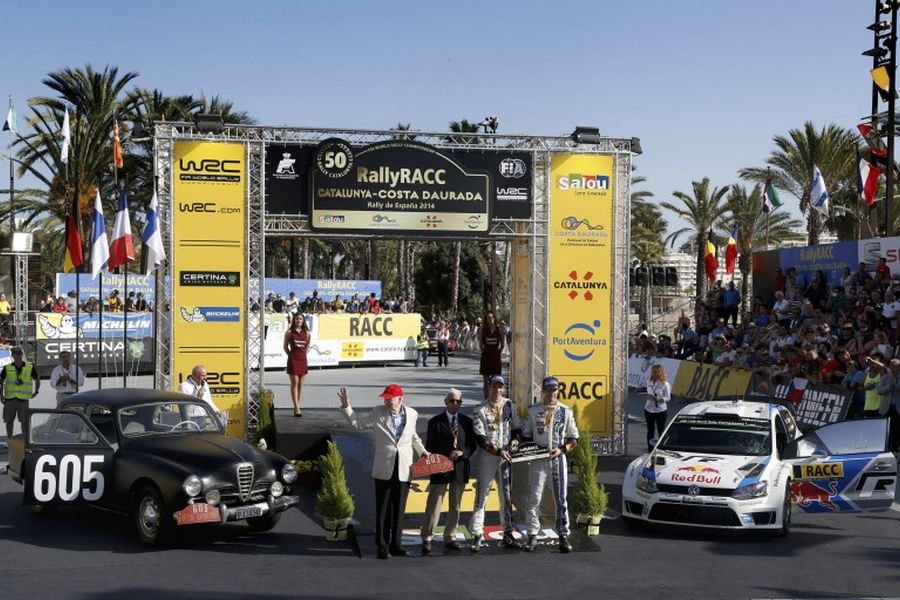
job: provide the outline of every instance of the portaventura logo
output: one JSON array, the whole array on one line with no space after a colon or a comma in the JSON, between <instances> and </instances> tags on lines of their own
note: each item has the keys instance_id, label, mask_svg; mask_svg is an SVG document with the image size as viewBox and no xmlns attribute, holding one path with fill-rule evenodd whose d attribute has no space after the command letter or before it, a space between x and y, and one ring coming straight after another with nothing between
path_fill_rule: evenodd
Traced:
<instances>
[{"instance_id":1,"label":"portaventura logo","mask_svg":"<svg viewBox=\"0 0 900 600\"><path fill-rule=\"evenodd\" d=\"M589 359L594 353L597 346L606 346L606 339L597 339L597 334L601 325L601 320L595 320L591 323L584 323L580 322L571 324L565 331L563 336L553 337L552 342L554 346L565 346L564 351L565 356L571 360L578 361L583 361ZM577 346L580 351L573 351L568 348ZM586 332L589 337L585 337L583 332Z\"/></svg>"}]
</instances>

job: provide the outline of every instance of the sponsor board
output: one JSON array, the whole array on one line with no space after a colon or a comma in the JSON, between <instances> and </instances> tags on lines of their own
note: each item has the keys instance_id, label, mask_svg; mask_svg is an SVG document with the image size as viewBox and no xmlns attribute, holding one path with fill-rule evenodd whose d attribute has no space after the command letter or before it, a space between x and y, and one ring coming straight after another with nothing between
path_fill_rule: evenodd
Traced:
<instances>
[{"instance_id":1,"label":"sponsor board","mask_svg":"<svg viewBox=\"0 0 900 600\"><path fill-rule=\"evenodd\" d=\"M180 141L175 144L173 160L172 241L171 271L176 274L172 291L172 373L175 386L188 377L195 365L202 364L207 368L209 385L216 407L229 415L227 433L244 438L246 325L244 311L236 309L246 304L246 213L245 148L243 144Z\"/></svg>"},{"instance_id":2,"label":"sponsor board","mask_svg":"<svg viewBox=\"0 0 900 600\"><path fill-rule=\"evenodd\" d=\"M325 302L332 302L338 294L345 301L349 299L355 294L361 300L373 293L380 299L382 294L382 286L380 281L374 280L338 280L265 278L265 293L281 294L286 299L292 291L300 303L308 297L312 297L314 293Z\"/></svg>"},{"instance_id":3,"label":"sponsor board","mask_svg":"<svg viewBox=\"0 0 900 600\"><path fill-rule=\"evenodd\" d=\"M694 401L703 401L714 400L721 397L743 397L747 391L752 371L686 361L681 361L672 388L672 394L677 397L684 398Z\"/></svg>"},{"instance_id":4,"label":"sponsor board","mask_svg":"<svg viewBox=\"0 0 900 600\"><path fill-rule=\"evenodd\" d=\"M80 313L76 314L46 313L35 313L35 339L40 340L73 339L77 337L85 339L95 339L101 337L101 331L103 338L122 338L125 334L126 319L124 313L115 313L103 312L102 321L99 313ZM140 313L128 313L127 324L127 337L132 338L153 337L153 313L142 312Z\"/></svg>"},{"instance_id":5,"label":"sponsor board","mask_svg":"<svg viewBox=\"0 0 900 600\"><path fill-rule=\"evenodd\" d=\"M629 358L628 365L628 375L627 379L629 388L646 389L647 383L653 366L657 364L662 365L669 382L675 382L679 367L682 361L674 359L655 357L633 355Z\"/></svg>"},{"instance_id":6,"label":"sponsor board","mask_svg":"<svg viewBox=\"0 0 900 600\"><path fill-rule=\"evenodd\" d=\"M611 241L607 234L612 229L615 157L607 155L554 154L551 158L551 180L549 268L548 344L547 371L559 378L565 389L561 389L560 397L568 400L567 405L577 405L587 420L592 436L604 437L611 434L612 410L608 381L612 368L610 350L612 327L612 318L610 286L613 264Z\"/></svg>"},{"instance_id":7,"label":"sponsor board","mask_svg":"<svg viewBox=\"0 0 900 600\"><path fill-rule=\"evenodd\" d=\"M516 402L518 411L521 417L525 417L533 395L531 373L533 335L532 322L532 304L534 293L531 270L531 248L529 240L517 239L512 244L513 301L511 322L512 332L512 341L510 352L511 397Z\"/></svg>"},{"instance_id":8,"label":"sponsor board","mask_svg":"<svg viewBox=\"0 0 900 600\"><path fill-rule=\"evenodd\" d=\"M104 331L104 339L89 338L41 339L37 340L37 355L34 364L43 365L54 365L58 363L60 352L67 351L77 358L78 366L85 371L86 376L101 373L108 375L121 375L124 369L130 375L152 373L154 364L153 352L154 348L154 338L150 336L140 337L130 337L126 340L120 336L116 338L107 338Z\"/></svg>"},{"instance_id":9,"label":"sponsor board","mask_svg":"<svg viewBox=\"0 0 900 600\"><path fill-rule=\"evenodd\" d=\"M93 298L107 298L114 290L118 290L122 296L125 292L125 275L121 274L101 273L94 279L89 274L57 273L55 279L56 296L64 296L71 292L78 292L79 298L82 302ZM135 292L135 297L139 292L147 302L151 304L155 303L155 277L151 275L135 274L129 273L127 277L127 293ZM164 286L168 287L167 279Z\"/></svg>"},{"instance_id":10,"label":"sponsor board","mask_svg":"<svg viewBox=\"0 0 900 600\"><path fill-rule=\"evenodd\" d=\"M421 318L419 314L409 314L323 314L314 316L318 326L316 339L349 339L353 338L378 339L392 338L397 339L415 338L421 330Z\"/></svg>"},{"instance_id":11,"label":"sponsor board","mask_svg":"<svg viewBox=\"0 0 900 600\"><path fill-rule=\"evenodd\" d=\"M494 219L531 219L533 188L532 180L533 162L531 153L482 146L478 150L439 149L409 140L399 139L363 147L355 146L341 139L333 138L318 144L272 144L267 147L266 166L266 214L311 214L311 198L321 211L313 217L314 224L326 228L355 227L397 230L407 225L397 213L413 211L445 214L460 211L431 210L427 204L452 208L454 198L463 198L466 204L484 201L484 209L462 220L444 219L437 215L414 224L419 232L456 226L462 231L475 231L486 226L488 213ZM341 200L362 200L369 218L357 219L359 206L351 206L347 212ZM461 172L479 180L473 191L459 176ZM399 210L397 204L417 203ZM469 191L481 195L480 199L468 196Z\"/></svg>"}]
</instances>

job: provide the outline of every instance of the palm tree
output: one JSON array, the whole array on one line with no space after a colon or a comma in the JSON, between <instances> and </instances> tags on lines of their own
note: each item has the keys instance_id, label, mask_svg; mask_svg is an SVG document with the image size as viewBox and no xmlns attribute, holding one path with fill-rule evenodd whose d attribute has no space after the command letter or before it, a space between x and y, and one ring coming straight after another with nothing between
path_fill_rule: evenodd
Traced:
<instances>
[{"instance_id":1,"label":"palm tree","mask_svg":"<svg viewBox=\"0 0 900 600\"><path fill-rule=\"evenodd\" d=\"M28 172L43 185L43 189L28 190L16 205L16 213L22 216L25 223L37 225L42 233L62 229L73 192L79 198L83 215L90 216L89 207L99 186L102 196L111 202L115 195L113 179L109 174L112 169L112 122L117 111L121 114L131 112L134 103L124 95L125 88L138 74L131 72L120 74L118 68L106 66L101 72L88 65L83 68L66 68L49 73L43 82L55 95L34 97L29 100L31 114L26 121L32 132L18 138L15 144L20 177ZM65 109L70 111L70 149L68 163L64 163L61 154L61 128ZM47 272L54 272L61 262L62 248L50 244L42 259Z\"/></svg>"},{"instance_id":2,"label":"palm tree","mask_svg":"<svg viewBox=\"0 0 900 600\"><path fill-rule=\"evenodd\" d=\"M454 273L452 281L451 304L451 309L454 316L458 315L459 303L459 290L460 286L459 282L461 261L462 257L462 246L461 242L454 242ZM478 133L479 125L466 119L459 121L449 121L449 130L454 133L465 134ZM465 144L478 144L481 140L477 136L469 135L461 135L459 136L447 136L447 141L452 143Z\"/></svg>"},{"instance_id":3,"label":"palm tree","mask_svg":"<svg viewBox=\"0 0 900 600\"><path fill-rule=\"evenodd\" d=\"M722 224L721 231L724 238L732 234L733 228L737 228L737 247L738 251L737 266L741 274L741 294L744 305L748 302L750 273L752 269L752 255L754 251L764 250L769 243L777 245L796 236L795 230L801 225L800 221L792 218L784 211L775 210L767 215L762 208L762 187L758 183L749 194L744 186L736 185L732 186L725 205L728 213Z\"/></svg>"},{"instance_id":4,"label":"palm tree","mask_svg":"<svg viewBox=\"0 0 900 600\"><path fill-rule=\"evenodd\" d=\"M650 202L654 194L648 190L632 191L631 198L631 225L630 230L631 252L632 258L646 264L656 262L661 258L664 252L663 234L666 230L668 225L657 205ZM631 181L632 189L647 179L642 176L633 176Z\"/></svg>"},{"instance_id":5,"label":"palm tree","mask_svg":"<svg viewBox=\"0 0 900 600\"><path fill-rule=\"evenodd\" d=\"M662 207L673 212L677 216L687 222L690 226L678 230L668 235L665 241L673 246L679 237L685 234L692 234L696 243L697 253L697 262L695 294L699 296L705 292L706 279L704 265L707 241L709 237L710 230L719 223L722 217L728 211L722 200L729 190L728 186L710 189L709 177L702 180L692 182L693 196L679 191L673 192L673 196L682 202L684 206L678 206L669 202L660 203Z\"/></svg>"},{"instance_id":6,"label":"palm tree","mask_svg":"<svg viewBox=\"0 0 900 600\"><path fill-rule=\"evenodd\" d=\"M799 199L801 213L807 214L808 244L813 245L818 244L823 223L818 211L811 208L811 191L814 166L818 166L831 193L835 191L836 182L845 181L852 176L857 150L860 144L857 134L832 123L817 130L812 122L806 121L802 129L791 129L786 136L777 135L773 138L776 148L766 160L767 168L745 168L740 171L740 177L764 185L769 180L776 187L787 191Z\"/></svg>"},{"instance_id":7,"label":"palm tree","mask_svg":"<svg viewBox=\"0 0 900 600\"><path fill-rule=\"evenodd\" d=\"M196 108L192 115L201 114L213 114L222 116L224 124L238 124L251 125L256 123L256 119L251 116L247 111L235 111L233 102L221 98L217 95L208 98L202 93L200 98L196 100Z\"/></svg>"}]
</instances>

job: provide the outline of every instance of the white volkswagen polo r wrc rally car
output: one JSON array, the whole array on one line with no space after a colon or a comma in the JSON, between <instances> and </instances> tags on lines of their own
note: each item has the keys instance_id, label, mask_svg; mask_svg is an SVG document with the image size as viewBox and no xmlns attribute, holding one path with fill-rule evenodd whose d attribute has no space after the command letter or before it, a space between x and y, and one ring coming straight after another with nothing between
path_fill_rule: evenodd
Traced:
<instances>
[{"instance_id":1,"label":"white volkswagen polo r wrc rally car","mask_svg":"<svg viewBox=\"0 0 900 600\"><path fill-rule=\"evenodd\" d=\"M885 418L837 422L801 434L792 413L783 405L737 401L712 401L689 404L672 419L652 452L635 459L627 469L623 485L623 517L627 523L644 522L672 525L741 530L768 530L786 535L790 531L792 506L810 513L838 513L885 510L892 506L898 465L895 456L887 451L888 427Z\"/></svg>"}]
</instances>

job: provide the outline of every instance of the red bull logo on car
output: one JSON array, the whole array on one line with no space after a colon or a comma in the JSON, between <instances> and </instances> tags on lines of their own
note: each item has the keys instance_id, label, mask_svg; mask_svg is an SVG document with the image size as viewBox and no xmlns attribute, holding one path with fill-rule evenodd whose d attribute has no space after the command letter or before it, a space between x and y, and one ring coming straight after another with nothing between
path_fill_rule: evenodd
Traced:
<instances>
[{"instance_id":1,"label":"red bull logo on car","mask_svg":"<svg viewBox=\"0 0 900 600\"><path fill-rule=\"evenodd\" d=\"M680 482L712 485L716 485L720 483L722 478L718 469L701 464L679 467L672 476L672 480L676 482Z\"/></svg>"},{"instance_id":2,"label":"red bull logo on car","mask_svg":"<svg viewBox=\"0 0 900 600\"><path fill-rule=\"evenodd\" d=\"M829 482L827 488L808 480L791 482L791 498L794 503L803 508L808 508L815 505L822 507L834 512L840 511L839 506L832 500L838 496L837 488L839 483L835 481Z\"/></svg>"}]
</instances>

